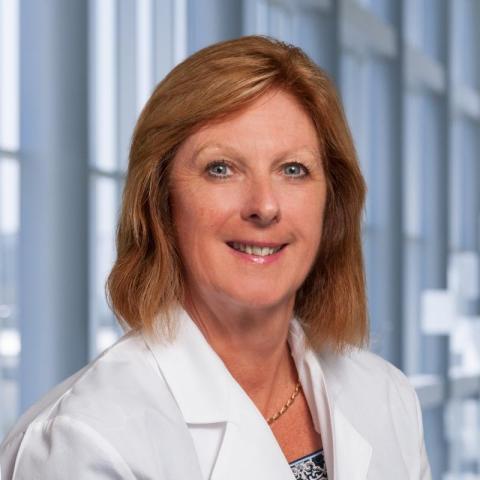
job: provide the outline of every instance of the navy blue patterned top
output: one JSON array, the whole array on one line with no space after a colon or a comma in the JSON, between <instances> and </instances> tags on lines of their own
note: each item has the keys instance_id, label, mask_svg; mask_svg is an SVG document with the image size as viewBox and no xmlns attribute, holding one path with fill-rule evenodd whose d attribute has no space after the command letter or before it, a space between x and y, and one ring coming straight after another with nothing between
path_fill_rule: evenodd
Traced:
<instances>
[{"instance_id":1,"label":"navy blue patterned top","mask_svg":"<svg viewBox=\"0 0 480 480\"><path fill-rule=\"evenodd\" d=\"M289 464L296 480L328 480L323 449L317 451L293 461Z\"/></svg>"}]
</instances>

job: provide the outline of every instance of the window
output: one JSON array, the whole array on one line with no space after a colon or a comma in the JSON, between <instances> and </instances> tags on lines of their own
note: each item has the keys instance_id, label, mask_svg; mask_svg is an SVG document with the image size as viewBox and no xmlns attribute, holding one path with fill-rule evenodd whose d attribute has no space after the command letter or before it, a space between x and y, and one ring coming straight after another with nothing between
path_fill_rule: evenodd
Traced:
<instances>
[{"instance_id":1,"label":"window","mask_svg":"<svg viewBox=\"0 0 480 480\"><path fill-rule=\"evenodd\" d=\"M115 259L115 231L128 159L129 146L136 119L155 86L174 65L186 56L187 47L186 30L186 1L140 0L136 2L122 2L115 0L90 0L90 56L91 60L90 89L91 94L90 145L90 216L91 222L90 247L90 356L94 356L112 343L120 335L121 330L106 302L104 289L107 276Z\"/></svg>"},{"instance_id":2,"label":"window","mask_svg":"<svg viewBox=\"0 0 480 480\"><path fill-rule=\"evenodd\" d=\"M0 405L0 438L13 423L18 413L18 367L21 345L18 331L17 284L18 267L17 262L17 253L20 223L20 205L19 118L18 37L19 5L17 0L0 0Z\"/></svg>"}]
</instances>

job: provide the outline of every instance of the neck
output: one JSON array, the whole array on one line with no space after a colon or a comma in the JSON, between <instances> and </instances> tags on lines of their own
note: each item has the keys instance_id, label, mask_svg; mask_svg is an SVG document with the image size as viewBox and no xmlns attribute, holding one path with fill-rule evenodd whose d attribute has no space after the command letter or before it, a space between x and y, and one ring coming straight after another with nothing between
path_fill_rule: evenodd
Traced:
<instances>
[{"instance_id":1,"label":"neck","mask_svg":"<svg viewBox=\"0 0 480 480\"><path fill-rule=\"evenodd\" d=\"M274 413L291 394L297 381L297 375L295 365L289 351L287 340L290 321L293 315L293 299L282 305L260 309L249 308L242 306L232 305L219 301L206 301L201 297L188 295L184 307L232 375L264 415L268 416Z\"/></svg>"}]
</instances>

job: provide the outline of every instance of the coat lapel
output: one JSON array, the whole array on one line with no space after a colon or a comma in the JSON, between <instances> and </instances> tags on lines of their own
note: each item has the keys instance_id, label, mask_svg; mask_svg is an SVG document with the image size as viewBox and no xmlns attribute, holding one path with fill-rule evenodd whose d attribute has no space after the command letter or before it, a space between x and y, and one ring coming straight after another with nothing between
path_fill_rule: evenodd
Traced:
<instances>
[{"instance_id":1,"label":"coat lapel","mask_svg":"<svg viewBox=\"0 0 480 480\"><path fill-rule=\"evenodd\" d=\"M334 446L336 461L335 467L336 469L335 480L366 480L372 453L372 446L356 430L338 407L334 409L334 427L335 441Z\"/></svg>"},{"instance_id":2,"label":"coat lapel","mask_svg":"<svg viewBox=\"0 0 480 480\"><path fill-rule=\"evenodd\" d=\"M298 320L294 319L291 323L290 328L289 342L311 414L315 429L321 434L327 471L329 480L366 480L372 453L372 445L355 428L340 406L340 400L344 400L342 384L337 374L337 364L335 355L327 351L322 354L316 354L306 347L304 331Z\"/></svg>"},{"instance_id":3,"label":"coat lapel","mask_svg":"<svg viewBox=\"0 0 480 480\"><path fill-rule=\"evenodd\" d=\"M203 478L214 480L243 480L247 478L256 478L264 480L293 480L293 475L287 461L267 423L252 401L231 375L221 359L210 346L196 325L182 308L177 311L177 334L173 343L160 342L148 337L144 337L156 360L157 364L169 387L193 438L193 444L198 456Z\"/></svg>"},{"instance_id":4,"label":"coat lapel","mask_svg":"<svg viewBox=\"0 0 480 480\"><path fill-rule=\"evenodd\" d=\"M211 480L245 480L246 478L268 480L293 480L292 471L269 426L256 407L240 386L232 382L232 408L216 463L214 467Z\"/></svg>"}]
</instances>

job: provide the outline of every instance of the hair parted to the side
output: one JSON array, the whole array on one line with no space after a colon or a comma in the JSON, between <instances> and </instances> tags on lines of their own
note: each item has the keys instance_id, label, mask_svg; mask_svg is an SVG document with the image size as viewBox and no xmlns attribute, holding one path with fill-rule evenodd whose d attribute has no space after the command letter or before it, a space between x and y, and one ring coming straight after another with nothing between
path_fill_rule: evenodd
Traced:
<instances>
[{"instance_id":1,"label":"hair parted to the side","mask_svg":"<svg viewBox=\"0 0 480 480\"><path fill-rule=\"evenodd\" d=\"M361 223L366 191L349 128L334 85L328 76L299 48L265 36L248 36L211 45L197 52L175 67L157 86L144 108L134 130L116 240L117 258L107 281L107 300L122 325L152 333L159 330L167 337L171 337L175 329L173 313L183 301L185 293L181 260L176 245L169 205L169 176L171 164L179 145L191 134L207 122L219 120L245 107L271 89L280 88L295 96L312 119L318 133L327 181L327 197L320 248L315 263L296 297L294 313L304 326L308 341L315 350L328 346L338 352L344 352L351 347L365 347L368 342L368 319L361 237Z\"/></svg>"}]
</instances>

